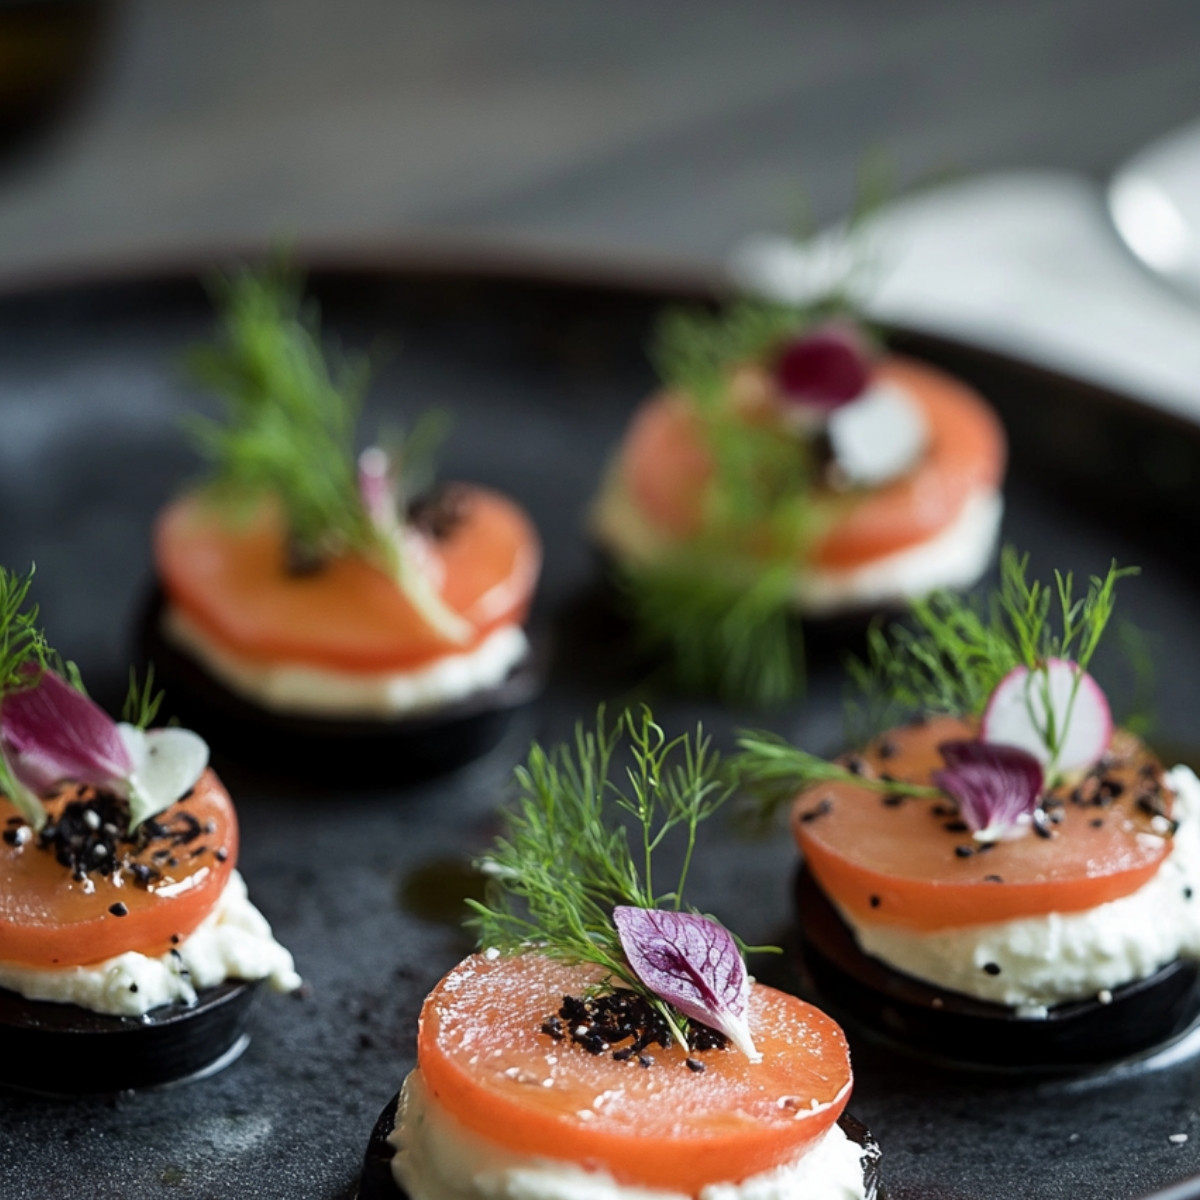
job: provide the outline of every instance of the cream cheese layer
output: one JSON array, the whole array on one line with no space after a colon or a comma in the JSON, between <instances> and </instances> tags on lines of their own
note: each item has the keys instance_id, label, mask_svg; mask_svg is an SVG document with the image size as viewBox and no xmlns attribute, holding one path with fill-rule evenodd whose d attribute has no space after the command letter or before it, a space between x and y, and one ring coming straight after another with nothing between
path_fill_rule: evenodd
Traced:
<instances>
[{"instance_id":1,"label":"cream cheese layer","mask_svg":"<svg viewBox=\"0 0 1200 1200\"><path fill-rule=\"evenodd\" d=\"M274 939L268 922L249 900L244 879L235 870L212 911L196 929L173 950L157 958L130 951L95 964L62 968L39 968L0 961L0 986L31 1000L71 1003L98 1013L120 1016L140 1016L169 1003L194 1004L199 991L231 980L267 980L274 991L293 991L301 985L290 953Z\"/></svg>"},{"instance_id":2,"label":"cream cheese layer","mask_svg":"<svg viewBox=\"0 0 1200 1200\"><path fill-rule=\"evenodd\" d=\"M924 933L864 921L839 908L863 952L895 969L946 989L1008 1006L1031 1018L1044 1018L1049 1006L1068 1000L1106 996L1121 985L1143 979L1177 958L1200 959L1200 781L1187 766L1177 766L1164 777L1175 798L1174 817L1179 821L1170 852L1152 879L1133 893L1088 910L974 925Z\"/></svg>"},{"instance_id":3,"label":"cream cheese layer","mask_svg":"<svg viewBox=\"0 0 1200 1200\"><path fill-rule=\"evenodd\" d=\"M619 1184L610 1174L556 1159L515 1155L469 1131L431 1096L418 1070L408 1075L401 1093L395 1129L389 1141L396 1150L391 1164L395 1182L413 1200L691 1200L685 1194ZM861 1149L835 1125L796 1161L738 1182L712 1184L702 1189L697 1200L865 1200Z\"/></svg>"},{"instance_id":4,"label":"cream cheese layer","mask_svg":"<svg viewBox=\"0 0 1200 1200\"><path fill-rule=\"evenodd\" d=\"M497 628L472 650L447 655L417 670L393 672L350 672L291 662L264 662L248 659L220 645L180 610L170 605L163 615L162 632L167 639L187 653L233 691L272 711L308 716L386 718L413 715L434 710L500 684L527 654L530 646L522 629L514 624Z\"/></svg>"},{"instance_id":5,"label":"cream cheese layer","mask_svg":"<svg viewBox=\"0 0 1200 1200\"><path fill-rule=\"evenodd\" d=\"M853 567L837 570L798 566L793 592L793 608L802 615L819 616L898 603L940 587L961 588L971 585L983 574L993 553L1003 512L1002 494L993 489L979 489L969 494L956 518L930 539ZM596 540L621 563L651 566L671 553L674 544L649 522L634 503L615 468L609 474L591 514L591 528Z\"/></svg>"}]
</instances>

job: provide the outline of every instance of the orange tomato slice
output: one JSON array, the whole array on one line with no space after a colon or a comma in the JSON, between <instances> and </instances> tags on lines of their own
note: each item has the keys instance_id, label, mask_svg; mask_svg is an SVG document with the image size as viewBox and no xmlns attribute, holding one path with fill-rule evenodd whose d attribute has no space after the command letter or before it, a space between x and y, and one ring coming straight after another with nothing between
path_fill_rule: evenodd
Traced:
<instances>
[{"instance_id":1,"label":"orange tomato slice","mask_svg":"<svg viewBox=\"0 0 1200 1200\"><path fill-rule=\"evenodd\" d=\"M1132 893L1152 878L1171 849L1170 837L1154 831L1151 818L1135 801L1145 789L1161 784L1161 768L1132 736L1119 730L1111 746L1115 761L1106 773L1118 795L1105 804L1093 803L1097 789L1088 783L1063 785L1052 794L1061 817L1048 839L1031 833L984 849L956 824L953 813L935 799L905 798L901 803L886 803L882 793L847 784L829 782L806 789L793 803L792 826L803 856L821 888L850 914L865 921L927 931L1088 909ZM940 742L976 736L972 724L941 716L920 725L893 730L862 758L868 771L919 784L930 784L932 772L944 765L937 749ZM1173 797L1164 791L1161 800L1168 810ZM958 847L970 848L971 854L959 856Z\"/></svg>"},{"instance_id":2,"label":"orange tomato slice","mask_svg":"<svg viewBox=\"0 0 1200 1200\"><path fill-rule=\"evenodd\" d=\"M237 861L238 826L230 797L212 770L207 770L189 795L153 819L170 832L140 847L122 847L123 869L105 874L94 870L78 881L69 867L59 864L52 850L39 848L35 838L16 845L0 842L0 960L37 967L63 967L96 963L130 950L158 957L193 931L213 909ZM70 787L46 805L54 822L67 804L88 793ZM0 827L17 828L15 807L0 796ZM152 873L147 883L136 882L135 864ZM116 904L125 907L125 916L110 911Z\"/></svg>"},{"instance_id":3,"label":"orange tomato slice","mask_svg":"<svg viewBox=\"0 0 1200 1200\"><path fill-rule=\"evenodd\" d=\"M902 387L925 412L930 438L923 457L910 472L883 486L856 494L815 493L812 501L824 514L823 532L806 557L819 566L836 570L857 566L929 540L955 521L973 491L998 487L1005 467L1006 443L1001 424L986 403L969 387L932 367L892 355L878 363L874 380ZM635 416L622 447L622 477L636 506L665 536L682 541L701 532L713 467L697 422L688 404L680 396L664 393L650 399Z\"/></svg>"},{"instance_id":4,"label":"orange tomato slice","mask_svg":"<svg viewBox=\"0 0 1200 1200\"><path fill-rule=\"evenodd\" d=\"M466 959L440 982L424 1004L419 1027L418 1060L426 1085L439 1103L474 1133L514 1153L558 1159L610 1172L620 1183L695 1194L708 1183L740 1180L793 1160L838 1118L850 1094L852 1079L844 1034L830 1018L797 998L757 984L752 991L749 1016L752 1034L764 1060L754 1064L733 1048L703 1053L704 1072L688 1070L680 1047L653 1047L654 1066L643 1068L635 1061L615 1062L609 1054L595 1055L568 1041L554 1041L539 1027L559 1009L564 995L579 995L600 977L595 968L566 967L532 953L490 961L479 955Z\"/></svg>"},{"instance_id":5,"label":"orange tomato slice","mask_svg":"<svg viewBox=\"0 0 1200 1200\"><path fill-rule=\"evenodd\" d=\"M266 506L241 525L197 496L187 496L169 506L157 521L154 551L160 580L168 599L218 643L242 657L262 662L290 662L364 673L414 669L447 655L471 650L496 628L524 620L540 568L540 545L532 524L519 507L498 493L474 487L464 490L463 517L444 540L427 542L446 605L469 620L474 632L465 645L448 639L430 626L387 574L366 560L351 556L337 556L312 575L294 576L285 569L284 533L278 514Z\"/></svg>"}]
</instances>

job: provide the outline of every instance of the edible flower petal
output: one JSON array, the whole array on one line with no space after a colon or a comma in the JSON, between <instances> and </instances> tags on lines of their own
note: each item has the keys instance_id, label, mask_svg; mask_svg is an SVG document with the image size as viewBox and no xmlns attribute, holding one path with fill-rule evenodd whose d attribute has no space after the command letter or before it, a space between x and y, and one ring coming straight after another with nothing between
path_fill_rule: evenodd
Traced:
<instances>
[{"instance_id":1,"label":"edible flower petal","mask_svg":"<svg viewBox=\"0 0 1200 1200\"><path fill-rule=\"evenodd\" d=\"M199 736L187 730L170 728L144 732L131 725L114 723L101 708L51 670L44 670L29 688L7 694L0 704L0 786L35 829L45 824L45 808L36 800L66 782L81 783L126 798L130 809L130 829L179 800L198 780L208 763L208 746Z\"/></svg>"},{"instance_id":2,"label":"edible flower petal","mask_svg":"<svg viewBox=\"0 0 1200 1200\"><path fill-rule=\"evenodd\" d=\"M779 355L776 366L777 379L788 401L830 411L856 398L867 388L871 375L871 360L865 339L857 327L844 323L830 323L786 344Z\"/></svg>"},{"instance_id":3,"label":"edible flower petal","mask_svg":"<svg viewBox=\"0 0 1200 1200\"><path fill-rule=\"evenodd\" d=\"M114 723L100 707L50 669L37 674L32 686L6 694L0 704L0 746L15 777L33 793L45 794L67 780L111 790L128 777L134 766Z\"/></svg>"},{"instance_id":4,"label":"edible flower petal","mask_svg":"<svg viewBox=\"0 0 1200 1200\"><path fill-rule=\"evenodd\" d=\"M181 798L196 784L208 765L209 749L206 741L190 730L169 727L144 731L129 723L119 723L117 730L132 762L132 770L126 782L131 830L135 829L146 819L164 810Z\"/></svg>"},{"instance_id":5,"label":"edible flower petal","mask_svg":"<svg viewBox=\"0 0 1200 1200\"><path fill-rule=\"evenodd\" d=\"M1010 840L1024 835L1031 826L1042 790L1044 779L1041 763L1025 750L1018 747L975 740L946 741L938 747L947 768L933 772L933 781L957 802L962 820L980 843Z\"/></svg>"},{"instance_id":6,"label":"edible flower petal","mask_svg":"<svg viewBox=\"0 0 1200 1200\"><path fill-rule=\"evenodd\" d=\"M662 1000L682 1011L685 1015L723 1034L754 1062L762 1061L750 1034L747 1017L750 982L740 950L731 934L720 923L699 915L666 910L619 906L613 909L613 918L623 951L639 980Z\"/></svg>"}]
</instances>

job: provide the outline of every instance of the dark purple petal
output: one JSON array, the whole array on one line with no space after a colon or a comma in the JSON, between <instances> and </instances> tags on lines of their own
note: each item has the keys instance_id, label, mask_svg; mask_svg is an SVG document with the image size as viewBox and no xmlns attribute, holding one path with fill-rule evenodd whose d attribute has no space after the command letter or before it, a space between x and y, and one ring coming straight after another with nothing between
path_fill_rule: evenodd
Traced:
<instances>
[{"instance_id":1,"label":"dark purple petal","mask_svg":"<svg viewBox=\"0 0 1200 1200\"><path fill-rule=\"evenodd\" d=\"M723 1033L751 1059L758 1060L747 1022L749 980L740 950L729 932L716 921L694 914L620 906L614 909L613 917L625 955L638 978L661 999L683 1012L686 1016Z\"/></svg>"},{"instance_id":2,"label":"dark purple petal","mask_svg":"<svg viewBox=\"0 0 1200 1200\"><path fill-rule=\"evenodd\" d=\"M933 781L957 802L961 818L979 840L1000 840L1022 835L1029 828L1041 794L1044 781L1042 766L1034 756L1019 747L975 740L946 741L938 747L947 768L933 772Z\"/></svg>"},{"instance_id":3,"label":"dark purple petal","mask_svg":"<svg viewBox=\"0 0 1200 1200\"><path fill-rule=\"evenodd\" d=\"M0 703L0 741L6 758L16 777L33 792L43 795L67 780L104 788L122 789L134 767L115 723L98 706L52 671L46 670L32 687L7 694Z\"/></svg>"},{"instance_id":4,"label":"dark purple petal","mask_svg":"<svg viewBox=\"0 0 1200 1200\"><path fill-rule=\"evenodd\" d=\"M779 355L776 368L778 380L786 397L796 402L829 410L855 399L866 389L870 381L872 365L867 345L860 331L848 324L828 324L786 344Z\"/></svg>"}]
</instances>

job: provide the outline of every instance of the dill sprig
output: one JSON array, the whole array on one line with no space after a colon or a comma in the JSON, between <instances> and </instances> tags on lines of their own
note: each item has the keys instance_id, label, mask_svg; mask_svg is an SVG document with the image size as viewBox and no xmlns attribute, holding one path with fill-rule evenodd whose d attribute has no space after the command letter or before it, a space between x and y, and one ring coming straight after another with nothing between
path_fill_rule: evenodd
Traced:
<instances>
[{"instance_id":1,"label":"dill sprig","mask_svg":"<svg viewBox=\"0 0 1200 1200\"><path fill-rule=\"evenodd\" d=\"M602 707L593 731L577 725L574 742L547 751L535 743L524 766L516 770L517 799L504 815L504 831L478 865L489 879L487 902L469 901L480 946L511 952L533 945L538 952L565 963L595 963L612 979L646 997L677 1033L687 1020L646 988L626 961L611 913L616 905L684 910L684 892L700 825L724 805L734 789L702 729L669 740L645 707L638 713L627 711L609 726ZM676 855L682 847L681 863L664 881L660 861L668 843ZM621 778L614 778L615 756L625 743L632 759Z\"/></svg>"},{"instance_id":2,"label":"dill sprig","mask_svg":"<svg viewBox=\"0 0 1200 1200\"><path fill-rule=\"evenodd\" d=\"M318 315L314 306L302 302L299 278L278 265L263 272L245 270L216 282L212 288L219 312L215 344L197 349L189 357L193 376L219 396L225 408L223 421L195 417L187 424L200 452L212 463L214 487L221 493L242 500L271 496L280 504L298 561L319 562L329 555L349 551L369 554L380 549L379 537L360 499L356 476L355 433L369 375L365 357L344 358L331 369L320 343Z\"/></svg>"},{"instance_id":3,"label":"dill sprig","mask_svg":"<svg viewBox=\"0 0 1200 1200\"><path fill-rule=\"evenodd\" d=\"M24 576L0 567L0 699L9 692L30 686L42 669L60 664L61 660L49 646L38 622L38 606L27 601L34 574L33 568Z\"/></svg>"},{"instance_id":4,"label":"dill sprig","mask_svg":"<svg viewBox=\"0 0 1200 1200\"><path fill-rule=\"evenodd\" d=\"M753 802L752 818L765 823L781 807L795 798L798 791L821 782L845 783L886 794L942 798L944 794L941 789L914 784L903 781L860 774L839 763L827 760L794 746L781 737L770 732L742 731L736 740L740 753L728 760L729 775Z\"/></svg>"},{"instance_id":5,"label":"dill sprig","mask_svg":"<svg viewBox=\"0 0 1200 1200\"><path fill-rule=\"evenodd\" d=\"M912 604L911 615L915 628L904 625L874 626L869 633L866 659L850 662L850 676L864 698L858 710L866 733L876 732L908 713L979 716L997 684L1016 666L1037 670L1052 658L1072 659L1086 673L1112 616L1119 580L1137 574L1139 569L1111 564L1105 576L1091 576L1085 594L1077 595L1073 573L1054 572L1053 584L1027 579L1028 557L1007 546L1000 556L1000 587L985 600L940 590ZM1052 706L1046 705L1050 725L1043 732L1052 758L1057 755L1060 730L1054 729ZM1070 706L1063 727L1070 723Z\"/></svg>"},{"instance_id":6,"label":"dill sprig","mask_svg":"<svg viewBox=\"0 0 1200 1200\"><path fill-rule=\"evenodd\" d=\"M130 667L127 692L122 709L122 719L142 730L147 729L156 718L163 702L166 693L161 689L156 689L153 664L147 666L145 677L139 681L136 668Z\"/></svg>"},{"instance_id":7,"label":"dill sprig","mask_svg":"<svg viewBox=\"0 0 1200 1200\"><path fill-rule=\"evenodd\" d=\"M626 567L618 570L617 582L633 620L636 638L644 650L667 652L675 682L686 691L716 694L728 702L764 707L781 704L802 689L804 678L803 640L790 608L796 567L789 563L757 568L743 580L740 572L716 569L701 554L676 553L661 563Z\"/></svg>"}]
</instances>

